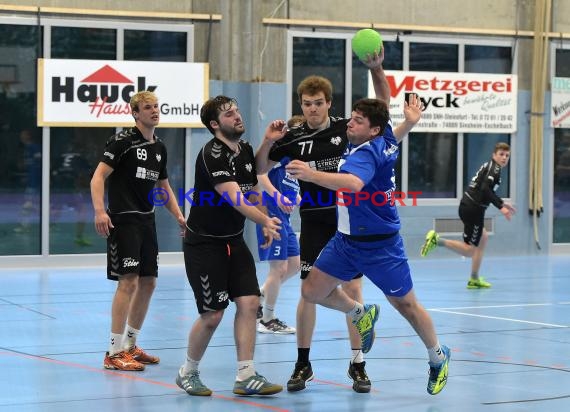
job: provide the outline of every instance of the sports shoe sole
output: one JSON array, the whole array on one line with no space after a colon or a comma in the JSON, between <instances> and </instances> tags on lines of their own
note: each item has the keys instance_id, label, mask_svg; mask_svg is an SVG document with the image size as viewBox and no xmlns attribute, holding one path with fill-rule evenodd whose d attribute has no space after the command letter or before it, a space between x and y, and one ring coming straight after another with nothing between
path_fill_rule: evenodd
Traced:
<instances>
[{"instance_id":1,"label":"sports shoe sole","mask_svg":"<svg viewBox=\"0 0 570 412\"><path fill-rule=\"evenodd\" d=\"M302 381L298 383L293 383L287 382L287 391L290 392L295 392L300 391L306 389L306 383L312 381L314 378L314 374L312 371L311 374L307 379Z\"/></svg>"}]
</instances>

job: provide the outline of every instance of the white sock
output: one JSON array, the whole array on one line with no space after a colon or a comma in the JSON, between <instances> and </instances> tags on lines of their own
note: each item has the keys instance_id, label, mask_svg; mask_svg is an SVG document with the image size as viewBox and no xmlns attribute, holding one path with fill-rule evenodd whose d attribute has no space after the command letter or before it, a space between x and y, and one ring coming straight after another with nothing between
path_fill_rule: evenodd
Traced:
<instances>
[{"instance_id":1,"label":"white sock","mask_svg":"<svg viewBox=\"0 0 570 412\"><path fill-rule=\"evenodd\" d=\"M122 351L123 351L123 336L124 335L120 334L111 333L110 338L109 355L113 355Z\"/></svg>"},{"instance_id":2,"label":"white sock","mask_svg":"<svg viewBox=\"0 0 570 412\"><path fill-rule=\"evenodd\" d=\"M127 325L124 336L123 347L126 351L127 350L135 346L137 337L140 332L141 331L134 328L129 325Z\"/></svg>"},{"instance_id":3,"label":"white sock","mask_svg":"<svg viewBox=\"0 0 570 412\"><path fill-rule=\"evenodd\" d=\"M352 349L352 354L351 363L360 363L364 362L364 358L363 353L361 349Z\"/></svg>"},{"instance_id":4,"label":"white sock","mask_svg":"<svg viewBox=\"0 0 570 412\"><path fill-rule=\"evenodd\" d=\"M363 317L365 313L363 304L360 303L355 301L355 305L352 310L351 310L346 314L352 318L353 323L355 323Z\"/></svg>"},{"instance_id":5,"label":"white sock","mask_svg":"<svg viewBox=\"0 0 570 412\"><path fill-rule=\"evenodd\" d=\"M192 359L187 356L184 364L182 368L182 374L185 375L189 374L189 373L194 371L198 371L200 361L197 361Z\"/></svg>"},{"instance_id":6,"label":"white sock","mask_svg":"<svg viewBox=\"0 0 570 412\"><path fill-rule=\"evenodd\" d=\"M264 298L265 300L264 290L262 286L260 289L261 296L260 294L260 298L259 296L260 300L260 304L263 308L264 304Z\"/></svg>"},{"instance_id":7,"label":"white sock","mask_svg":"<svg viewBox=\"0 0 570 412\"><path fill-rule=\"evenodd\" d=\"M270 305L265 305L263 308L263 315L262 319L265 323L270 321L270 320L274 319L275 315L274 314L274 307L268 306Z\"/></svg>"},{"instance_id":8,"label":"white sock","mask_svg":"<svg viewBox=\"0 0 570 412\"><path fill-rule=\"evenodd\" d=\"M436 365L444 361L445 357L445 355L442 350L440 345L438 341L436 345L432 348L428 348L428 352L429 358L430 363Z\"/></svg>"},{"instance_id":9,"label":"white sock","mask_svg":"<svg viewBox=\"0 0 570 412\"><path fill-rule=\"evenodd\" d=\"M255 375L254 361L252 360L248 360L244 361L238 361L238 372L236 377L236 381L243 381L254 375Z\"/></svg>"}]
</instances>

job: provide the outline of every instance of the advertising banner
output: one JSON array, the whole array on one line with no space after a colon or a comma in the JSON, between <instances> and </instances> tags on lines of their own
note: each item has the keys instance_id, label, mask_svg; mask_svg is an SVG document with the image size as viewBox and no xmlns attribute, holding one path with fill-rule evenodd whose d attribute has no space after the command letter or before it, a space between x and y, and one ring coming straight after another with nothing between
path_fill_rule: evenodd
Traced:
<instances>
[{"instance_id":1,"label":"advertising banner","mask_svg":"<svg viewBox=\"0 0 570 412\"><path fill-rule=\"evenodd\" d=\"M421 120L414 128L413 132L444 132L457 133L461 132L480 133L515 133L517 124L517 76L502 74L458 73L411 71L395 71L385 70L386 76L391 90L390 115L395 127L404 120L403 110L405 100L411 92L419 95L425 107ZM369 97L375 97L370 74L369 76Z\"/></svg>"},{"instance_id":2,"label":"advertising banner","mask_svg":"<svg viewBox=\"0 0 570 412\"><path fill-rule=\"evenodd\" d=\"M134 124L129 104L131 96L136 92L146 90L154 92L158 97L161 116L160 127L180 128L203 127L199 115L202 104L208 99L209 64L200 63L130 61L79 60L61 59L38 59L38 126L83 127L126 127Z\"/></svg>"},{"instance_id":3,"label":"advertising banner","mask_svg":"<svg viewBox=\"0 0 570 412\"><path fill-rule=\"evenodd\" d=\"M551 90L552 94L551 105L551 126L554 128L570 128L570 78L554 77L551 83Z\"/></svg>"}]
</instances>

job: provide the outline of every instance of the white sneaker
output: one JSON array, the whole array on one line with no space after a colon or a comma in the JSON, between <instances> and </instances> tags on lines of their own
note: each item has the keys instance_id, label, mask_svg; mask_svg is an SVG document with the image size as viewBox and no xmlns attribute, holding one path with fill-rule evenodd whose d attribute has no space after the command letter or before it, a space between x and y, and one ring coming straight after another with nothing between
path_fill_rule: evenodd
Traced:
<instances>
[{"instance_id":1,"label":"white sneaker","mask_svg":"<svg viewBox=\"0 0 570 412\"><path fill-rule=\"evenodd\" d=\"M276 318L275 318L267 322L263 322L263 320L260 320L257 327L257 331L260 333L271 334L271 333L276 334L292 334L296 333L296 329L287 325L283 322Z\"/></svg>"}]
</instances>

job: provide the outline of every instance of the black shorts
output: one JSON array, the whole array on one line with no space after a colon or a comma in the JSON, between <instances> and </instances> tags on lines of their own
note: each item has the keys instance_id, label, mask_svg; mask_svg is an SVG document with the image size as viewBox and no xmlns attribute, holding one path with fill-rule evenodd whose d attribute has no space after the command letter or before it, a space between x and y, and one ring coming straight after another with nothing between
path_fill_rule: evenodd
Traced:
<instances>
[{"instance_id":1,"label":"black shorts","mask_svg":"<svg viewBox=\"0 0 570 412\"><path fill-rule=\"evenodd\" d=\"M242 237L222 240L209 238L187 233L183 246L185 264L187 277L193 290L198 311L200 314L210 311L224 310L229 304L229 300L233 300L237 297L245 296L260 295L254 259L250 251Z\"/></svg>"},{"instance_id":2,"label":"black shorts","mask_svg":"<svg viewBox=\"0 0 570 412\"><path fill-rule=\"evenodd\" d=\"M462 199L459 206L459 216L464 224L463 240L467 244L471 244L477 247L481 239L484 227L484 218L486 209L469 201Z\"/></svg>"},{"instance_id":3,"label":"black shorts","mask_svg":"<svg viewBox=\"0 0 570 412\"><path fill-rule=\"evenodd\" d=\"M107 279L118 281L120 275L134 273L140 276L158 276L158 245L154 214L150 217L135 221L124 220L113 217L111 217L114 226L111 230L107 242Z\"/></svg>"},{"instance_id":4,"label":"black shorts","mask_svg":"<svg viewBox=\"0 0 570 412\"><path fill-rule=\"evenodd\" d=\"M336 211L335 212L335 219L333 224L315 219L311 218L307 218L303 219L303 214L301 220L300 245L301 279L306 279L321 251L335 234L337 230ZM353 278L359 278L364 275L358 274ZM306 212L309 213L321 213L317 211Z\"/></svg>"}]
</instances>

